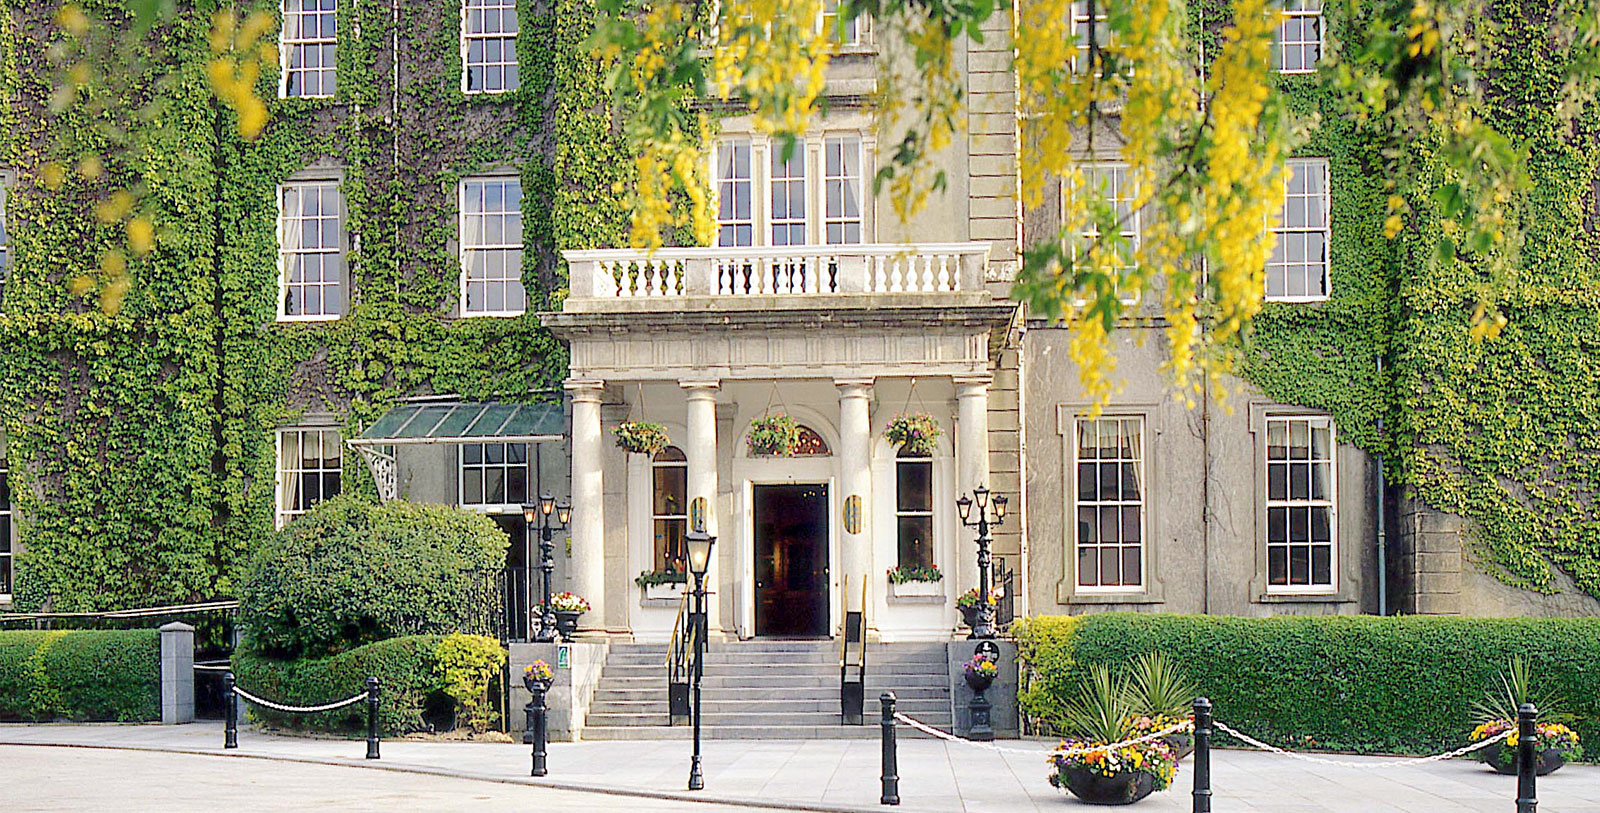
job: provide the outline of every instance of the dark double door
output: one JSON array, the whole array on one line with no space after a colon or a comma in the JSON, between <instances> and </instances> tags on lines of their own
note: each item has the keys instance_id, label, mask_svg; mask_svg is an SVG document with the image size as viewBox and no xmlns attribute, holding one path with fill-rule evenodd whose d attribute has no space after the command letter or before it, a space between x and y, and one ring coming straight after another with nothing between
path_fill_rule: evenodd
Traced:
<instances>
[{"instance_id":1,"label":"dark double door","mask_svg":"<svg viewBox=\"0 0 1600 813\"><path fill-rule=\"evenodd\" d=\"M826 484L801 484L797 485L753 485L753 509L755 558L755 634L759 636L796 637L826 637L829 633L828 490Z\"/></svg>"}]
</instances>

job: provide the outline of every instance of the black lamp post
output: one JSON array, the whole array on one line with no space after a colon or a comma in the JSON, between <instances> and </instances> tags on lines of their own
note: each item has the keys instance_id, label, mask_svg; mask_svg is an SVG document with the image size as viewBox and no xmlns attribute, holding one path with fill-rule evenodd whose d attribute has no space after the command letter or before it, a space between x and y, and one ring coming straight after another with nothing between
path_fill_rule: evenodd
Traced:
<instances>
[{"instance_id":1,"label":"black lamp post","mask_svg":"<svg viewBox=\"0 0 1600 813\"><path fill-rule=\"evenodd\" d=\"M963 525L977 528L979 584L979 611L969 639L992 639L998 636L995 627L995 608L991 596L991 574L990 530L1003 524L1008 500L1004 495L995 494L991 502L989 490L981 485L973 489L973 497L962 496L957 501L958 512ZM970 516L975 503L977 508L977 516L975 520ZM992 502L994 518L990 521L989 508Z\"/></svg>"},{"instance_id":2,"label":"black lamp post","mask_svg":"<svg viewBox=\"0 0 1600 813\"><path fill-rule=\"evenodd\" d=\"M535 641L547 643L557 639L557 622L551 603L554 564L552 538L553 531L567 527L571 516L571 505L564 500L558 503L548 492L540 495L538 504L523 504L523 514L529 534L537 521L540 533L540 567L543 579L543 597L538 629L534 637ZM550 515L556 513L556 524L552 525Z\"/></svg>"},{"instance_id":3,"label":"black lamp post","mask_svg":"<svg viewBox=\"0 0 1600 813\"><path fill-rule=\"evenodd\" d=\"M707 628L706 597L705 577L708 571L711 554L716 538L699 530L692 530L685 535L689 571L694 579L693 593L694 608L691 620L694 637L694 657L692 679L693 752L688 786L688 790L700 790L704 787L701 763L701 688Z\"/></svg>"}]
</instances>

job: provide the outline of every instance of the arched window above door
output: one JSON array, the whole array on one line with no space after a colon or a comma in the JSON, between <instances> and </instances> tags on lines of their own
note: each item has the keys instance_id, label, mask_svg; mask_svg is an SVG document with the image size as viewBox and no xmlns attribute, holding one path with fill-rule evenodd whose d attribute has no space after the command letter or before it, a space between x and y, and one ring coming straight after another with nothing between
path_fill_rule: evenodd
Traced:
<instances>
[{"instance_id":1,"label":"arched window above door","mask_svg":"<svg viewBox=\"0 0 1600 813\"><path fill-rule=\"evenodd\" d=\"M826 456L831 454L831 450L825 440L817 433L808 426L799 425L799 438L793 450L793 456Z\"/></svg>"}]
</instances>

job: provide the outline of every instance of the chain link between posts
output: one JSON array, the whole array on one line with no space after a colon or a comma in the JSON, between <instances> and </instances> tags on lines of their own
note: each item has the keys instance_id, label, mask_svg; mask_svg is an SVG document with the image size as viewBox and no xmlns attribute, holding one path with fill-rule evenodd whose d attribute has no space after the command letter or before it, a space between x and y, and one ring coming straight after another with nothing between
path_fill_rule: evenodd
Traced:
<instances>
[{"instance_id":1,"label":"chain link between posts","mask_svg":"<svg viewBox=\"0 0 1600 813\"><path fill-rule=\"evenodd\" d=\"M1133 739L1106 745L1099 745L1065 749L1057 748L1045 752L1047 756L1067 756L1110 751L1155 741L1175 733L1192 730L1192 721L1185 720L1161 730ZM962 743L999 752L1023 753L1037 756L1041 752L1037 749L1030 749L1001 746L990 742L980 742L957 736L933 727L897 712L894 716L896 720L926 734L942 740Z\"/></svg>"},{"instance_id":2,"label":"chain link between posts","mask_svg":"<svg viewBox=\"0 0 1600 813\"><path fill-rule=\"evenodd\" d=\"M1242 733L1219 721L1212 721L1218 729L1257 749L1299 760L1341 767L1367 769L1384 769L1408 767L1460 757L1504 740L1513 732L1508 730L1490 738L1448 752L1417 758L1392 759L1386 762L1359 761L1331 759L1286 750L1266 743Z\"/></svg>"},{"instance_id":3,"label":"chain link between posts","mask_svg":"<svg viewBox=\"0 0 1600 813\"><path fill-rule=\"evenodd\" d=\"M257 697L236 686L233 691L240 697L254 704L270 709L282 712L299 713L310 713L330 711L345 707L367 699L370 693L365 691L346 699L326 704L315 706L292 706L280 704Z\"/></svg>"}]
</instances>

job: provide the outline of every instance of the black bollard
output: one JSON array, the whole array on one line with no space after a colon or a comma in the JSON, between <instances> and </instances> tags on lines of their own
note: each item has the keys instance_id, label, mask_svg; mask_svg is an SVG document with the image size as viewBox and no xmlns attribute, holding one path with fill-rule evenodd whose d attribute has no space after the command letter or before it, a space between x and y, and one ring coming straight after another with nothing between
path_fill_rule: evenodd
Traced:
<instances>
[{"instance_id":1,"label":"black bollard","mask_svg":"<svg viewBox=\"0 0 1600 813\"><path fill-rule=\"evenodd\" d=\"M225 717L225 749L234 749L238 747L237 736L237 697L235 689L236 680L232 672L228 671L223 674L223 693Z\"/></svg>"},{"instance_id":2,"label":"black bollard","mask_svg":"<svg viewBox=\"0 0 1600 813\"><path fill-rule=\"evenodd\" d=\"M1198 696L1193 703L1193 737L1194 741L1193 764L1193 813L1211 813L1211 764L1210 766L1213 708L1208 698Z\"/></svg>"},{"instance_id":3,"label":"black bollard","mask_svg":"<svg viewBox=\"0 0 1600 813\"><path fill-rule=\"evenodd\" d=\"M895 714L896 698L893 692L884 692L880 697L882 713L882 763L881 774L882 790L880 804L897 806L901 803L898 791L896 726Z\"/></svg>"},{"instance_id":4,"label":"black bollard","mask_svg":"<svg viewBox=\"0 0 1600 813\"><path fill-rule=\"evenodd\" d=\"M542 777L547 775L546 752L547 731L546 726L547 721L545 696L546 684L542 682L535 682L532 691L532 699L530 703L532 710L532 763L531 776Z\"/></svg>"},{"instance_id":5,"label":"black bollard","mask_svg":"<svg viewBox=\"0 0 1600 813\"><path fill-rule=\"evenodd\" d=\"M375 760L380 758L379 742L378 716L381 686L379 679L375 676L369 676L366 681L367 699L367 749L365 758Z\"/></svg>"},{"instance_id":6,"label":"black bollard","mask_svg":"<svg viewBox=\"0 0 1600 813\"><path fill-rule=\"evenodd\" d=\"M1539 760L1537 737L1537 721L1538 711L1532 703L1524 703L1519 707L1517 723L1518 729L1517 759L1518 793L1516 804L1517 813L1535 813L1538 805L1536 794L1536 772Z\"/></svg>"}]
</instances>

